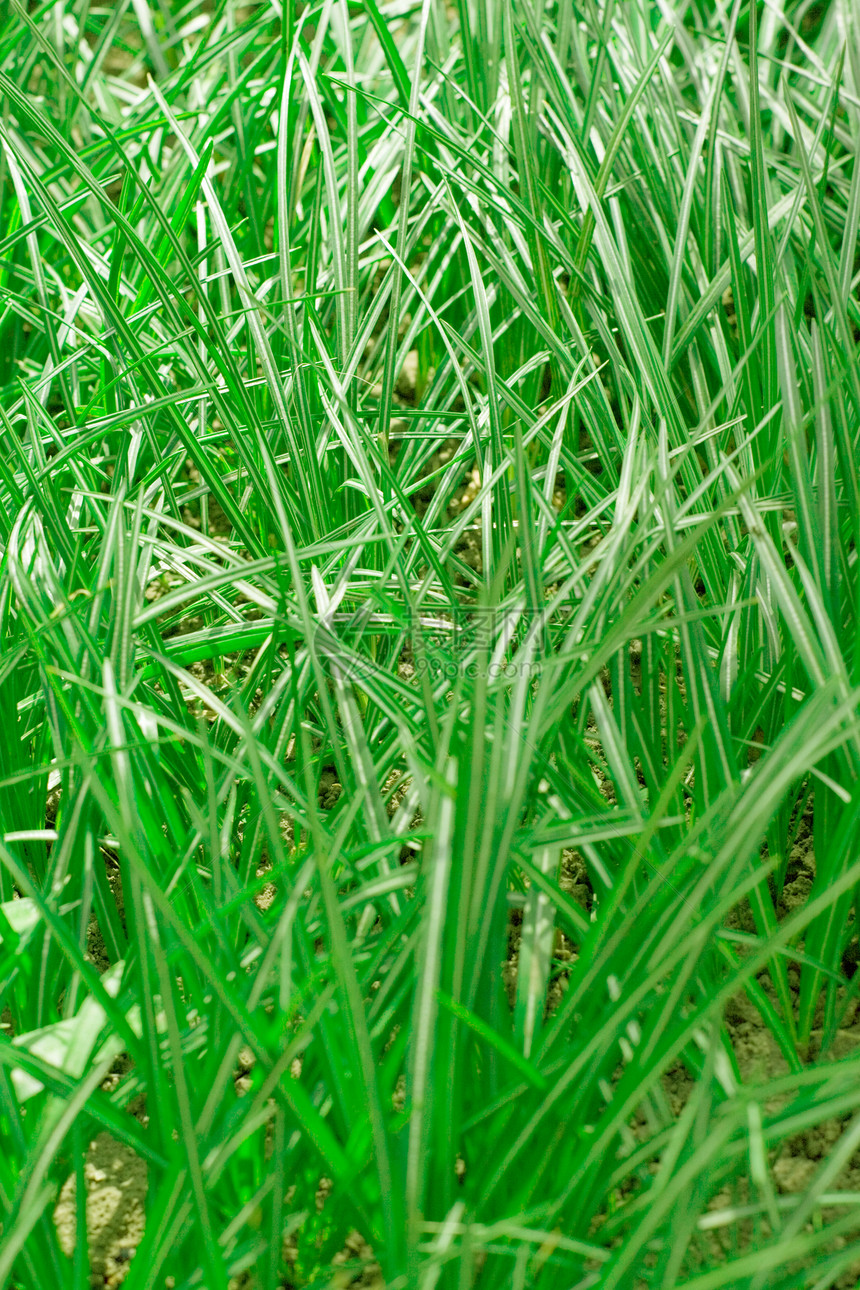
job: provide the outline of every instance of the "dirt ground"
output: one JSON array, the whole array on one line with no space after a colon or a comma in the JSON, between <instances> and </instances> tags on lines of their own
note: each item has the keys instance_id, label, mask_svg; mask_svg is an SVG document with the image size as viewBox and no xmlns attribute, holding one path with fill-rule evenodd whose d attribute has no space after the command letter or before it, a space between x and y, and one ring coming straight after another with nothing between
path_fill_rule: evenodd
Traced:
<instances>
[{"instance_id":1,"label":"dirt ground","mask_svg":"<svg viewBox=\"0 0 860 1290\"><path fill-rule=\"evenodd\" d=\"M115 1140L107 1133L100 1133L90 1144L84 1171L87 1190L86 1214L90 1240L91 1284L95 1286L118 1286L122 1281L144 1233L147 1174L146 1165L131 1149ZM70 1258L74 1253L76 1233L76 1179L72 1175L63 1186L55 1211L55 1221L62 1248Z\"/></svg>"},{"instance_id":2,"label":"dirt ground","mask_svg":"<svg viewBox=\"0 0 860 1290\"><path fill-rule=\"evenodd\" d=\"M92 1287L114 1287L123 1283L143 1235L147 1181L146 1165L132 1150L102 1132L90 1143L85 1168ZM743 1081L756 1083L785 1074L789 1066L756 1008L741 993L730 1002L725 1019ZM785 1143L773 1165L773 1176L779 1194L801 1193L846 1126L835 1121L822 1124ZM782 918L808 899L815 872L812 840L811 807L800 821L777 914ZM567 851L562 858L561 885L589 913L593 898L585 865L575 852ZM76 1183L72 1176L64 1184L54 1213L62 1248L71 1257L75 1243ZM860 1046L860 1009L856 1000L847 1009L829 1055L838 1059ZM663 1085L673 1112L680 1114L692 1088L692 1077L683 1065L666 1072ZM563 961L575 958L576 948L559 933L554 954L562 969L549 991L549 1011L559 1004L564 990ZM324 811L333 809L342 791L333 767L323 767L319 785L319 806ZM519 936L519 911L513 911L505 978L511 996L515 991ZM834 1182L834 1189L860 1191L860 1155L856 1156ZM110 966L97 926L93 925L87 947L101 971ZM371 1269L368 1278L357 1279L334 1266L331 1286L381 1285ZM121 920L125 914L118 865L110 856L104 857ZM756 930L747 906L734 910L728 922L740 931ZM336 1262L373 1257L357 1233L358 1249L346 1248ZM860 1264L834 1283L835 1290L855 1290L860 1274ZM454 511L467 504L478 482L471 473L464 477L465 492L454 502ZM845 958L846 975L852 976L860 956L860 947L855 945ZM231 1282L231 1290L251 1290L254 1278L246 1276ZM767 972L762 974L758 984L775 999ZM272 886L257 898L263 906L276 896ZM728 1194L712 1199L713 1209L731 1203ZM796 968L788 968L790 984L796 989ZM813 1034L813 1046L820 1044L821 1031ZM241 1075L238 1071L237 1091L241 1091ZM49 802L49 814L57 804Z\"/></svg>"},{"instance_id":3,"label":"dirt ground","mask_svg":"<svg viewBox=\"0 0 860 1290\"><path fill-rule=\"evenodd\" d=\"M143 1234L147 1180L146 1165L128 1148L102 1132L91 1143L85 1167L92 1287L114 1287L122 1284ZM758 1082L787 1073L788 1066L771 1033L743 993L731 1000L725 1019L743 1081ZM846 1126L834 1119L785 1142L771 1168L778 1194L801 1193ZM811 828L803 821L790 859L779 911L782 917L807 899L814 875ZM71 1257L75 1238L76 1183L71 1176L63 1187L54 1215L62 1247ZM856 999L848 1005L828 1056L839 1059L860 1047L860 1007ZM566 852L562 864L562 885L588 911L592 895L583 863L574 852ZM680 1114L692 1087L692 1077L682 1065L667 1072L663 1085L673 1111ZM836 1191L860 1191L860 1154L852 1159L832 1185ZM340 788L330 773L320 787L323 810L334 805ZM381 1284L373 1279L353 1280L349 1272L332 1269L332 1286ZM860 1274L860 1262L834 1283L835 1290L855 1290ZM518 932L513 919L510 956L506 974L510 985L515 981ZM729 920L740 929L751 930L749 911L739 908ZM729 1194L714 1197L710 1206L716 1210L732 1202ZM561 941L556 957L569 959L576 951ZM250 1290L251 1280L236 1278L230 1290ZM348 1249L336 1263L356 1258L356 1251ZM765 973L759 982L769 993L772 988ZM371 1254L357 1236L363 1259ZM792 987L797 985L793 968L788 969ZM813 1034L813 1045L821 1041L821 1031ZM559 1002L561 986L549 1003ZM118 903L122 909L121 892L117 891Z\"/></svg>"}]
</instances>

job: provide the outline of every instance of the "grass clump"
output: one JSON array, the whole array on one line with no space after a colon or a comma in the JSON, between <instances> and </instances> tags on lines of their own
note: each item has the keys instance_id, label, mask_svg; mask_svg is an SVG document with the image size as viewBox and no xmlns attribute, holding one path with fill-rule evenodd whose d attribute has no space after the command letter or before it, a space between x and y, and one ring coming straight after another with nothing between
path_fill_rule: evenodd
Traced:
<instances>
[{"instance_id":1,"label":"grass clump","mask_svg":"<svg viewBox=\"0 0 860 1290\"><path fill-rule=\"evenodd\" d=\"M831 3L420 4L11 1L0 13L0 1118L0 1283L24 1290L112 1285L235 1290L361 1285L400 1290L852 1287L860 1273L860 1067L854 1027L860 778L858 699L860 48L850 5Z\"/></svg>"}]
</instances>

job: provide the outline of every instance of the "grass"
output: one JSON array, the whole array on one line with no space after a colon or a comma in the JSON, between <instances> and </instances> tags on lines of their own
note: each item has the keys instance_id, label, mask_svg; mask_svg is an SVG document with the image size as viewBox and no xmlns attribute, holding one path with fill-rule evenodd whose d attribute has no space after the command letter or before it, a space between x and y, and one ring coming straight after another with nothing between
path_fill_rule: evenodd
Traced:
<instances>
[{"instance_id":1,"label":"grass","mask_svg":"<svg viewBox=\"0 0 860 1290\"><path fill-rule=\"evenodd\" d=\"M860 1272L860 1059L853 1023L860 825L860 656L858 652L860 83L856 14L847 2L535 4L533 0L281 3L11 0L0 9L0 972L0 1283L24 1290L124 1283L128 1290L372 1285L396 1290L690 1290L853 1287ZM100 1133L146 1173L145 1225L130 1254L87 1246L89 1145ZM73 1186L73 1249L61 1239L54 1208ZM751 1031L772 1055L756 1074L740 1051ZM786 1184L786 1163L800 1159L803 1184Z\"/></svg>"}]
</instances>

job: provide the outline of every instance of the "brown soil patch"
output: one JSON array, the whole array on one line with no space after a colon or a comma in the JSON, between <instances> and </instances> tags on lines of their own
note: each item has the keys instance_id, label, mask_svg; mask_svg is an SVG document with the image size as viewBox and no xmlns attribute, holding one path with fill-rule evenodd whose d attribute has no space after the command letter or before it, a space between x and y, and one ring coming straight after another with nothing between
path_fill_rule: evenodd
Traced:
<instances>
[{"instance_id":1,"label":"brown soil patch","mask_svg":"<svg viewBox=\"0 0 860 1290\"><path fill-rule=\"evenodd\" d=\"M94 1286L118 1286L124 1279L144 1232L147 1173L145 1164L131 1149L115 1140L107 1133L101 1133L90 1144L84 1168L86 1188L86 1215L89 1234L90 1284ZM76 1240L77 1180L72 1174L63 1186L54 1214L58 1236L64 1252L70 1257L74 1254Z\"/></svg>"}]
</instances>

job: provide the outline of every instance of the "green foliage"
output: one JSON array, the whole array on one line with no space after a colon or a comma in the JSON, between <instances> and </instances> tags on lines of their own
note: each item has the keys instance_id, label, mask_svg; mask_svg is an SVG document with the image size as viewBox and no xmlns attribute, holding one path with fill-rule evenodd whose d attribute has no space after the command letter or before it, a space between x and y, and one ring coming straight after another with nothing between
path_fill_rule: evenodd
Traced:
<instances>
[{"instance_id":1,"label":"green foliage","mask_svg":"<svg viewBox=\"0 0 860 1290\"><path fill-rule=\"evenodd\" d=\"M860 224L860 50L855 5L702 3L353 3L10 0L0 15L0 1285L35 1290L104 1284L104 1259L84 1241L87 1144L104 1132L146 1165L146 1227L125 1270L128 1290L366 1284L398 1290L849 1287L860 1271L860 1052L851 1050L860 796L858 228ZM796 1188L779 1171L801 1134L826 1141ZM75 1178L77 1251L65 1252L54 1208ZM772 1057L757 1073L741 1058L738 1008ZM806 890L794 882L801 842L810 856Z\"/></svg>"}]
</instances>

